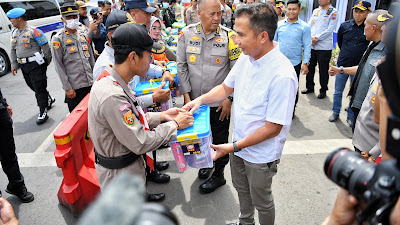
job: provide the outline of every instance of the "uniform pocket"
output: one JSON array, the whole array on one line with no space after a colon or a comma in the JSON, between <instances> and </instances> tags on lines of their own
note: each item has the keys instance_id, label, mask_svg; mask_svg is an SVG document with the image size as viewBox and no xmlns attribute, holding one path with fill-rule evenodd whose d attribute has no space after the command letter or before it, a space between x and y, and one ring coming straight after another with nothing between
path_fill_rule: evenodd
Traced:
<instances>
[{"instance_id":1,"label":"uniform pocket","mask_svg":"<svg viewBox=\"0 0 400 225\"><path fill-rule=\"evenodd\" d=\"M201 49L200 47L192 46L188 45L186 49L187 61L188 64L194 64L192 65L198 64L198 61L201 53Z\"/></svg>"},{"instance_id":2,"label":"uniform pocket","mask_svg":"<svg viewBox=\"0 0 400 225\"><path fill-rule=\"evenodd\" d=\"M212 59L211 65L223 67L227 63L228 59L228 50L227 52L228 47L228 43L219 43L215 42L214 44L213 42L213 47L211 51L211 61Z\"/></svg>"}]
</instances>

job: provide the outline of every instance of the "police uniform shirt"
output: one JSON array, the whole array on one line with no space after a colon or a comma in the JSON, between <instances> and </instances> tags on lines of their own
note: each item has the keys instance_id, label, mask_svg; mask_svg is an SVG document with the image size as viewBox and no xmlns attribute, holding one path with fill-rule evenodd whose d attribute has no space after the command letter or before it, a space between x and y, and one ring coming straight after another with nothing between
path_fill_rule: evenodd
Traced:
<instances>
[{"instance_id":1,"label":"police uniform shirt","mask_svg":"<svg viewBox=\"0 0 400 225\"><path fill-rule=\"evenodd\" d=\"M52 58L51 50L50 49L47 38L41 30L36 28L36 33L33 27L28 25L22 30L14 29L12 33L11 42L11 64L12 68L18 68L18 63L17 58L28 58L34 56L35 52L43 53L45 58L47 62L51 62Z\"/></svg>"},{"instance_id":2,"label":"police uniform shirt","mask_svg":"<svg viewBox=\"0 0 400 225\"><path fill-rule=\"evenodd\" d=\"M91 86L93 82L93 69L95 61L91 44L91 38L94 33L90 31L82 25L76 29L76 33L69 33L64 26L52 39L52 52L56 70L60 78L64 90L68 90L72 89L76 90L82 88Z\"/></svg>"},{"instance_id":3,"label":"police uniform shirt","mask_svg":"<svg viewBox=\"0 0 400 225\"><path fill-rule=\"evenodd\" d=\"M309 24L311 27L311 35L318 37L318 41L311 49L318 50L332 50L333 46L333 33L336 28L338 21L338 11L334 7L330 5L326 11L320 7L316 8L313 12Z\"/></svg>"},{"instance_id":4,"label":"police uniform shirt","mask_svg":"<svg viewBox=\"0 0 400 225\"><path fill-rule=\"evenodd\" d=\"M222 18L224 19L225 23L230 23L232 18L232 11L230 7L226 4L225 4L224 8L224 12Z\"/></svg>"},{"instance_id":5,"label":"police uniform shirt","mask_svg":"<svg viewBox=\"0 0 400 225\"><path fill-rule=\"evenodd\" d=\"M187 25L189 25L197 23L200 21L198 15L198 8L195 9L191 6L187 9L186 14Z\"/></svg>"},{"instance_id":6,"label":"police uniform shirt","mask_svg":"<svg viewBox=\"0 0 400 225\"><path fill-rule=\"evenodd\" d=\"M194 99L208 92L213 88L222 83L233 66L241 53L240 49L232 40L235 34L233 31L223 26L219 25L217 29L211 33L206 35L201 27L200 22L186 27L180 32L178 44L177 59L178 75L180 83L179 89L182 94L190 93L190 98ZM209 105L211 107L219 107L220 101Z\"/></svg>"},{"instance_id":7,"label":"police uniform shirt","mask_svg":"<svg viewBox=\"0 0 400 225\"><path fill-rule=\"evenodd\" d=\"M134 94L130 88L115 70L108 66L105 71L114 78L116 82L109 78L105 77L95 82L92 88L88 106L88 126L94 146L98 154L105 157L117 157L126 155L130 152L141 155L156 149L160 146L168 143L176 138L177 134L177 130L174 122L172 121L161 124L161 113L145 113L151 130L146 130L139 120L139 114L131 100L126 93ZM145 180L145 167L143 158L139 157L134 163L122 169L107 169L98 164L95 164L99 183L101 189L118 174L124 171L140 176Z\"/></svg>"}]
</instances>

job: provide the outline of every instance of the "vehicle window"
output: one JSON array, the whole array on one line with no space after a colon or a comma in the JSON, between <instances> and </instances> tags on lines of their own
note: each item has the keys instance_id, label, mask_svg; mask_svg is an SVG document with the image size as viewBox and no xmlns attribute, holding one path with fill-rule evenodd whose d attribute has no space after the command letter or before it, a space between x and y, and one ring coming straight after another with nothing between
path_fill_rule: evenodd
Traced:
<instances>
[{"instance_id":1,"label":"vehicle window","mask_svg":"<svg viewBox=\"0 0 400 225\"><path fill-rule=\"evenodd\" d=\"M6 2L0 3L0 5L6 13L10 10L14 8L24 8L26 11L27 20L31 20L43 18L47 17L52 16L60 15L60 13L56 3L55 0L40 0L36 1L30 1L10 2Z\"/></svg>"}]
</instances>

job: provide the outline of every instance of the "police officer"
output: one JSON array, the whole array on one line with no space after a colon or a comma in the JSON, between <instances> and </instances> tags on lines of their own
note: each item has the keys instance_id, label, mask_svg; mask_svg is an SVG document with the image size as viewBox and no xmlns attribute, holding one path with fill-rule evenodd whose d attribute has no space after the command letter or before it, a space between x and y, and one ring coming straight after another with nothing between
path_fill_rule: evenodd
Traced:
<instances>
[{"instance_id":1,"label":"police officer","mask_svg":"<svg viewBox=\"0 0 400 225\"><path fill-rule=\"evenodd\" d=\"M206 93L216 86L222 83L239 56L242 52L235 44L232 39L235 34L232 30L220 25L222 13L219 0L200 0L198 3L200 23L189 25L182 30L179 35L177 58L178 73L180 84L179 90L184 96L184 100L185 104L201 95ZM211 110L210 118L213 141L214 144L228 143L229 125L229 117L233 98L230 97L221 102L210 104ZM204 193L211 193L217 188L225 184L224 173L224 169L229 160L229 156L225 156L215 162L215 170L211 178L200 185L200 191ZM199 178L207 179L213 168L204 168L199 170Z\"/></svg>"},{"instance_id":2,"label":"police officer","mask_svg":"<svg viewBox=\"0 0 400 225\"><path fill-rule=\"evenodd\" d=\"M13 113L12 112L12 108L8 104L6 100L2 95L1 89L0 91L0 155L0 159L3 171L7 176L9 182L6 189L6 192L17 196L21 201L25 203L30 202L34 200L34 196L31 192L27 191L25 184L23 175L20 173L20 169L18 163L17 156L15 150L15 146L13 134L13 122L11 118Z\"/></svg>"},{"instance_id":3,"label":"police officer","mask_svg":"<svg viewBox=\"0 0 400 225\"><path fill-rule=\"evenodd\" d=\"M88 27L90 26L90 22L88 17L87 16L87 4L86 6L85 2L81 1L76 1L76 3L78 6L79 18L79 22L80 22L84 25Z\"/></svg>"},{"instance_id":4,"label":"police officer","mask_svg":"<svg viewBox=\"0 0 400 225\"><path fill-rule=\"evenodd\" d=\"M197 3L198 5L198 0L193 0L191 1L191 5L186 11L186 24L189 25L197 23L200 21L198 15L198 10Z\"/></svg>"},{"instance_id":5,"label":"police officer","mask_svg":"<svg viewBox=\"0 0 400 225\"><path fill-rule=\"evenodd\" d=\"M333 43L333 39L332 35L337 25L338 19L338 11L330 4L330 0L319 0L320 6L314 10L311 18L309 21L309 25L311 26L312 44L311 57L309 67L309 71L306 77L306 88L300 93L304 94L313 93L314 91L314 80L315 68L318 62L319 68L320 82L321 88L317 99L322 99L326 97L326 92L328 89L328 85L329 77L328 73Z\"/></svg>"},{"instance_id":6,"label":"police officer","mask_svg":"<svg viewBox=\"0 0 400 225\"><path fill-rule=\"evenodd\" d=\"M95 20L91 22L89 29L85 26L79 23L78 8L76 4L65 3L61 8L62 21L65 25L52 39L52 52L56 70L60 78L64 90L66 94L65 101L68 105L70 113L90 91L93 82L92 69L95 63L91 40L94 35L94 31L99 31L101 20Z\"/></svg>"},{"instance_id":7,"label":"police officer","mask_svg":"<svg viewBox=\"0 0 400 225\"><path fill-rule=\"evenodd\" d=\"M141 77L145 76L152 60L152 52L156 52L153 41L142 24L128 23L119 26L113 34L111 40L114 49L115 65L107 67L93 86L89 101L88 123L89 129L96 153L96 169L101 189L117 175L123 171L138 175L143 178L143 185L145 180L145 167L143 158L139 156L158 148L161 144L166 144L175 139L177 134L177 129L183 129L193 124L193 116L184 110L173 108L161 113L149 113L145 114L127 83L136 75ZM164 196L156 196L158 200L163 200ZM153 200L154 196L148 195L148 200ZM167 121L161 125L161 121Z\"/></svg>"},{"instance_id":8,"label":"police officer","mask_svg":"<svg viewBox=\"0 0 400 225\"><path fill-rule=\"evenodd\" d=\"M12 74L16 76L18 64L20 65L24 78L28 86L34 91L40 111L39 115L36 121L38 125L45 123L48 119L47 110L50 109L55 100L55 99L50 96L47 90L47 80L46 73L48 64L52 61L52 57L47 38L41 30L28 25L26 21L25 9L19 8L15 8L7 12L7 16L9 17L11 22L16 29L12 30L11 49L11 56Z\"/></svg>"},{"instance_id":9,"label":"police officer","mask_svg":"<svg viewBox=\"0 0 400 225\"><path fill-rule=\"evenodd\" d=\"M232 28L232 14L233 16L232 10L229 6L229 5L225 3L225 0L220 0L221 4L223 8L223 14L222 19L224 22L223 26L230 28Z\"/></svg>"},{"instance_id":10,"label":"police officer","mask_svg":"<svg viewBox=\"0 0 400 225\"><path fill-rule=\"evenodd\" d=\"M278 22L285 19L286 18L285 15L286 10L285 3L284 1L275 1L275 6L277 10Z\"/></svg>"}]
</instances>

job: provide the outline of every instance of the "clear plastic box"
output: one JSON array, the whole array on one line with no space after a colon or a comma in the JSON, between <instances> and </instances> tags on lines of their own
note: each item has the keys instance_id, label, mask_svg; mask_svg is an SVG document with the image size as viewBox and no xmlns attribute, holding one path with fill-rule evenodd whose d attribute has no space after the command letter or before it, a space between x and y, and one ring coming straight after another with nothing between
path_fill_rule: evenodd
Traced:
<instances>
[{"instance_id":1,"label":"clear plastic box","mask_svg":"<svg viewBox=\"0 0 400 225\"><path fill-rule=\"evenodd\" d=\"M210 110L209 106L205 105L199 108L194 114L194 125L185 129L178 130L178 134L176 139L170 143L171 149L173 153L178 169L181 172L185 171L188 167L195 168L209 168L213 167L212 152L210 145L212 142L212 138L210 126Z\"/></svg>"},{"instance_id":2,"label":"clear plastic box","mask_svg":"<svg viewBox=\"0 0 400 225\"><path fill-rule=\"evenodd\" d=\"M137 97L150 94L153 94L156 88L160 86L162 81L162 78L158 79L152 79L148 81L144 81L139 83L135 89L135 94ZM170 100L162 103L156 103L142 110L146 113L149 112L160 112L165 111L172 107L172 101L170 97ZM168 89L169 87L169 81L166 81L166 83L163 89Z\"/></svg>"}]
</instances>

